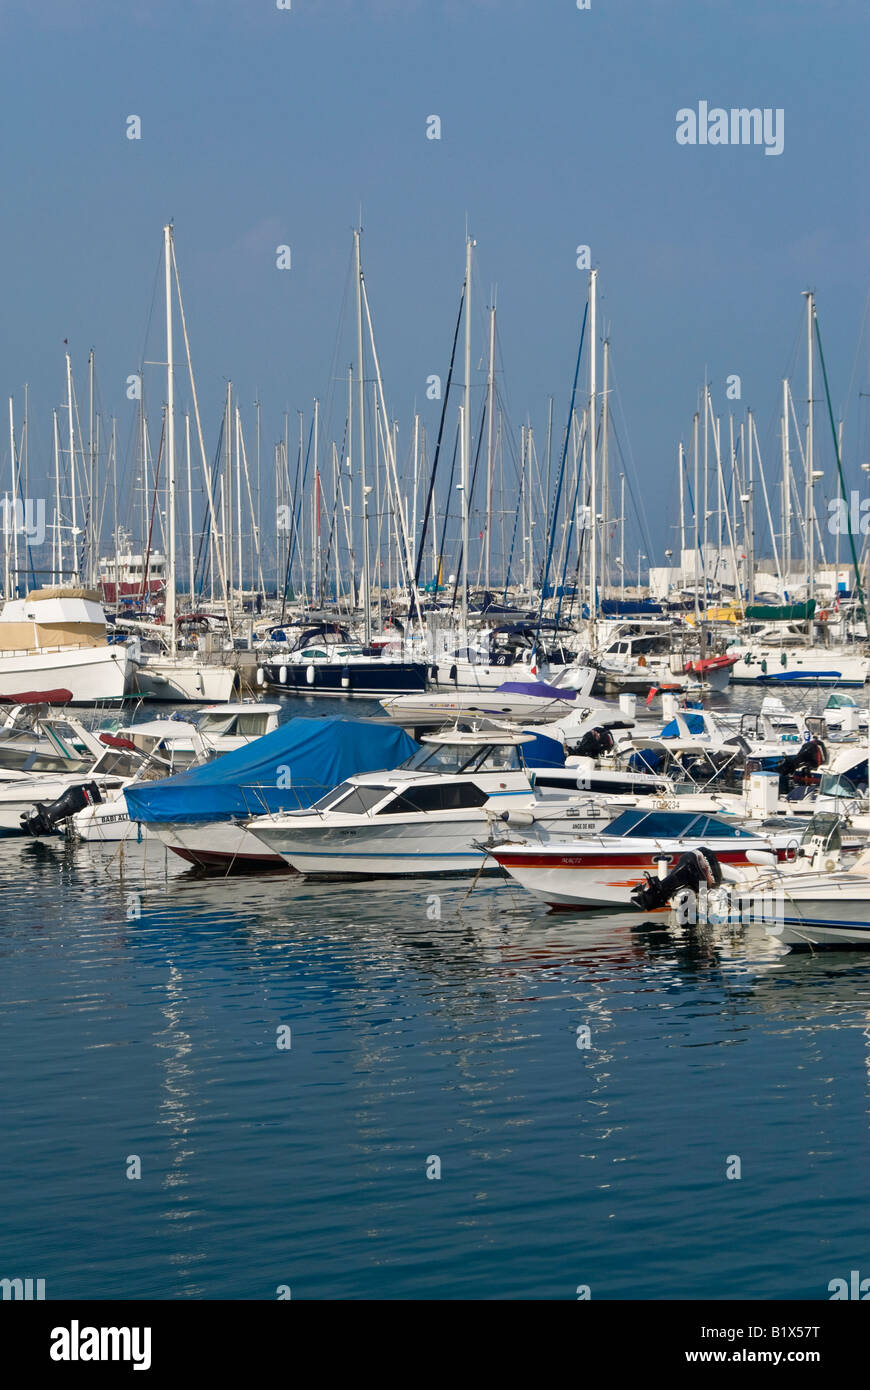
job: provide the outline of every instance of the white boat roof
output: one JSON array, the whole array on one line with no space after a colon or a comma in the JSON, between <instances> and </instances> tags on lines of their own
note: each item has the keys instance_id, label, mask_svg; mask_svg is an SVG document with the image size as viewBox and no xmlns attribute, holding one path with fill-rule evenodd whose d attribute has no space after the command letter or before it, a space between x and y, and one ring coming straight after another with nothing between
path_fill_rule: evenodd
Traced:
<instances>
[{"instance_id":1,"label":"white boat roof","mask_svg":"<svg viewBox=\"0 0 870 1390\"><path fill-rule=\"evenodd\" d=\"M105 730L99 732L111 732L115 737L128 738L139 736L154 737L164 739L190 738L197 735L199 731L193 723L169 718L159 718L152 720L146 721L112 731Z\"/></svg>"},{"instance_id":2,"label":"white boat roof","mask_svg":"<svg viewBox=\"0 0 870 1390\"><path fill-rule=\"evenodd\" d=\"M452 730L423 735L421 742L436 744L460 746L504 745L511 746L533 741L536 735L532 733L523 733L504 730L491 730L468 731Z\"/></svg>"},{"instance_id":3,"label":"white boat roof","mask_svg":"<svg viewBox=\"0 0 870 1390\"><path fill-rule=\"evenodd\" d=\"M270 703L250 700L252 701L230 702L222 704L213 704L201 707L196 713L203 714L232 714L258 712L269 714L274 713L281 713L282 705L278 703Z\"/></svg>"}]
</instances>

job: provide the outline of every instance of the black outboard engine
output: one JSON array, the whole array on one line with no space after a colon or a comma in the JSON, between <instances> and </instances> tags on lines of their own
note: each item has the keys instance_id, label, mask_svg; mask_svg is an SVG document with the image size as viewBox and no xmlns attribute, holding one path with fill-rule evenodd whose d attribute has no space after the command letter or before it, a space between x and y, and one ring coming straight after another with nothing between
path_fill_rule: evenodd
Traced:
<instances>
[{"instance_id":1,"label":"black outboard engine","mask_svg":"<svg viewBox=\"0 0 870 1390\"><path fill-rule=\"evenodd\" d=\"M587 732L580 740L574 750L576 756L597 758L611 751L614 746L614 738L609 729L602 727L595 727Z\"/></svg>"},{"instance_id":2,"label":"black outboard engine","mask_svg":"<svg viewBox=\"0 0 870 1390\"><path fill-rule=\"evenodd\" d=\"M794 782L808 784L816 781L815 774L820 766L827 760L826 746L818 739L806 740L796 755L783 757L778 764L780 795L787 795Z\"/></svg>"},{"instance_id":3,"label":"black outboard engine","mask_svg":"<svg viewBox=\"0 0 870 1390\"><path fill-rule=\"evenodd\" d=\"M665 906L680 889L688 889L696 895L703 884L707 889L718 887L722 881L722 869L717 857L711 849L704 848L699 850L686 852L680 856L674 868L662 880L646 873L644 883L637 885L629 895L633 906L644 911L653 911Z\"/></svg>"},{"instance_id":4,"label":"black outboard engine","mask_svg":"<svg viewBox=\"0 0 870 1390\"><path fill-rule=\"evenodd\" d=\"M63 820L67 819L89 805L102 803L103 798L96 783L90 782L69 787L51 804L37 803L34 813L21 813L21 827L23 831L37 837L51 833Z\"/></svg>"}]
</instances>

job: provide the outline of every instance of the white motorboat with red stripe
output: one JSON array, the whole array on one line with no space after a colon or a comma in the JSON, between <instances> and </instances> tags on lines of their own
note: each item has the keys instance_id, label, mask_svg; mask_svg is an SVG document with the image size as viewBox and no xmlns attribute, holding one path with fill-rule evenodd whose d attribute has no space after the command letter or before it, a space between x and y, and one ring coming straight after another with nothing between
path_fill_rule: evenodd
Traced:
<instances>
[{"instance_id":1,"label":"white motorboat with red stripe","mask_svg":"<svg viewBox=\"0 0 870 1390\"><path fill-rule=\"evenodd\" d=\"M632 909L628 894L650 874L658 873L662 861L670 863L689 850L711 847L720 863L739 866L753 863L747 855L772 850L781 861L797 859L800 841L793 831L764 830L748 822L740 823L704 812L631 809L623 812L597 834L586 839L537 843L532 840L491 845L488 852L523 887L553 907Z\"/></svg>"}]
</instances>

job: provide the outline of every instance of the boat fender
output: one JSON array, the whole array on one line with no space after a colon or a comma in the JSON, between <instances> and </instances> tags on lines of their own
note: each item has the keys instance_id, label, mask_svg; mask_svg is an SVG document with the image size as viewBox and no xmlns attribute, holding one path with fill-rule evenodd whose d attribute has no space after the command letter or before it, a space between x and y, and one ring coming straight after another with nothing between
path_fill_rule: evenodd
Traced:
<instances>
[{"instance_id":1,"label":"boat fender","mask_svg":"<svg viewBox=\"0 0 870 1390\"><path fill-rule=\"evenodd\" d=\"M450 667L449 680L456 682L458 678L457 671L457 667L455 664Z\"/></svg>"},{"instance_id":2,"label":"boat fender","mask_svg":"<svg viewBox=\"0 0 870 1390\"><path fill-rule=\"evenodd\" d=\"M521 826L532 826L535 822L535 815L525 811L513 810L515 811L505 811L501 813L499 818L506 824Z\"/></svg>"},{"instance_id":3,"label":"boat fender","mask_svg":"<svg viewBox=\"0 0 870 1390\"><path fill-rule=\"evenodd\" d=\"M279 682L281 685L285 685L287 681L287 668L285 665L281 665L279 672Z\"/></svg>"},{"instance_id":4,"label":"boat fender","mask_svg":"<svg viewBox=\"0 0 870 1390\"><path fill-rule=\"evenodd\" d=\"M260 686L265 685L265 673L263 667L258 667L256 671L256 683Z\"/></svg>"},{"instance_id":5,"label":"boat fender","mask_svg":"<svg viewBox=\"0 0 870 1390\"><path fill-rule=\"evenodd\" d=\"M313 664L309 664L306 669L306 681L309 686L314 684L315 680L315 669Z\"/></svg>"},{"instance_id":6,"label":"boat fender","mask_svg":"<svg viewBox=\"0 0 870 1390\"><path fill-rule=\"evenodd\" d=\"M341 685L342 689L348 689L350 686L350 672L348 666L343 666L341 674ZM313 674L313 667L309 668Z\"/></svg>"}]
</instances>

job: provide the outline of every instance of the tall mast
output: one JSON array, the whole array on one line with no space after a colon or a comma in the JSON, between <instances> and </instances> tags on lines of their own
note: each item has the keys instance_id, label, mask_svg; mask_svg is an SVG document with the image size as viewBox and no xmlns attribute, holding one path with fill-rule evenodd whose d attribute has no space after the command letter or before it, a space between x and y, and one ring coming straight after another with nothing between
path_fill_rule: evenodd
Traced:
<instances>
[{"instance_id":1,"label":"tall mast","mask_svg":"<svg viewBox=\"0 0 870 1390\"><path fill-rule=\"evenodd\" d=\"M466 234L465 306L464 403L462 418L461 481L461 511L462 523L461 540L462 558L460 579L461 589L461 622L464 642L466 638L468 622L467 593L469 518L469 471L471 440L470 427L471 323L471 279L473 240Z\"/></svg>"},{"instance_id":2,"label":"tall mast","mask_svg":"<svg viewBox=\"0 0 870 1390\"><path fill-rule=\"evenodd\" d=\"M12 496L11 505L14 585L17 592L19 567L18 554L18 525L20 513L18 506L18 494L19 490L14 428L13 399L10 395L8 403L9 411L10 460ZM10 507L6 507L7 543L6 549L8 554L8 532Z\"/></svg>"},{"instance_id":3,"label":"tall mast","mask_svg":"<svg viewBox=\"0 0 870 1390\"><path fill-rule=\"evenodd\" d=\"M192 492L191 448L190 429L190 415L186 412L185 419L185 435L188 511L188 569L189 573L188 588L188 607L190 611L194 611L194 562L193 539Z\"/></svg>"},{"instance_id":4,"label":"tall mast","mask_svg":"<svg viewBox=\"0 0 870 1390\"><path fill-rule=\"evenodd\" d=\"M597 395L597 268L590 272L589 295L589 314L590 344L589 367L589 413L588 422L591 526L590 531L590 610L590 643L595 646L595 628L597 569L597 457L596 453Z\"/></svg>"},{"instance_id":5,"label":"tall mast","mask_svg":"<svg viewBox=\"0 0 870 1390\"><path fill-rule=\"evenodd\" d=\"M61 516L60 461L60 441L57 409L53 409L53 433L55 476L55 509L56 555L55 581L59 586L62 582L63 570L63 562ZM53 559L55 553L53 544Z\"/></svg>"},{"instance_id":6,"label":"tall mast","mask_svg":"<svg viewBox=\"0 0 870 1390\"><path fill-rule=\"evenodd\" d=\"M682 566L685 549L685 516L684 493L684 451L682 441L678 447L679 502L680 522L680 566Z\"/></svg>"},{"instance_id":7,"label":"tall mast","mask_svg":"<svg viewBox=\"0 0 870 1390\"><path fill-rule=\"evenodd\" d=\"M791 558L791 516L790 441L788 390L788 381L784 379L783 384L782 448L783 452L783 527L784 569L786 586L790 586Z\"/></svg>"},{"instance_id":8,"label":"tall mast","mask_svg":"<svg viewBox=\"0 0 870 1390\"><path fill-rule=\"evenodd\" d=\"M694 561L693 565L694 583L694 600L696 628L700 621L699 583L700 577L698 566L699 550L699 418L697 410L693 418L693 449L694 495Z\"/></svg>"},{"instance_id":9,"label":"tall mast","mask_svg":"<svg viewBox=\"0 0 870 1390\"><path fill-rule=\"evenodd\" d=\"M172 264L172 227L168 223L164 228L167 385L167 409L166 422L167 468L168 543L167 572L165 591L165 620L169 628L171 655L175 655L177 648L176 619L176 505L174 403L174 357L171 268Z\"/></svg>"},{"instance_id":10,"label":"tall mast","mask_svg":"<svg viewBox=\"0 0 870 1390\"><path fill-rule=\"evenodd\" d=\"M601 439L602 505L601 509L602 521L601 541L602 571L602 595L607 597L607 585L610 577L609 548L606 543L607 528L609 524L610 498L609 459L609 374L610 342L606 337L603 343L603 372L601 414Z\"/></svg>"},{"instance_id":11,"label":"tall mast","mask_svg":"<svg viewBox=\"0 0 870 1390\"><path fill-rule=\"evenodd\" d=\"M95 439L94 416L94 379L95 355L92 348L89 353L89 437L88 446L89 460L88 483L88 507L89 515L88 538L88 566L87 583L94 583L94 548L95 544L94 525L96 499L95 474Z\"/></svg>"},{"instance_id":12,"label":"tall mast","mask_svg":"<svg viewBox=\"0 0 870 1390\"><path fill-rule=\"evenodd\" d=\"M371 639L371 617L369 557L368 504L368 491L366 483L365 444L365 402L363 355L362 276L360 246L360 229L355 229L354 234L357 320L357 376L358 398L358 425L361 493L363 522L363 588L365 645L369 646Z\"/></svg>"},{"instance_id":13,"label":"tall mast","mask_svg":"<svg viewBox=\"0 0 870 1390\"><path fill-rule=\"evenodd\" d=\"M79 578L77 547L77 509L76 486L75 453L75 441L71 363L70 353L66 353L68 423L71 491L71 526L73 557L71 578L74 584Z\"/></svg>"},{"instance_id":14,"label":"tall mast","mask_svg":"<svg viewBox=\"0 0 870 1390\"><path fill-rule=\"evenodd\" d=\"M815 521L814 506L813 443L813 341L814 293L804 291L807 302L807 390L808 413L807 417L805 463L806 485L805 519L806 531L805 549L806 563L806 594L808 607L807 632L809 638L813 632L813 621L809 613L809 606L814 596L814 527Z\"/></svg>"},{"instance_id":15,"label":"tall mast","mask_svg":"<svg viewBox=\"0 0 870 1390\"><path fill-rule=\"evenodd\" d=\"M624 602L625 594L625 473L620 473L620 524L621 528L620 539L620 562L619 566L621 579L621 598Z\"/></svg>"},{"instance_id":16,"label":"tall mast","mask_svg":"<svg viewBox=\"0 0 870 1390\"><path fill-rule=\"evenodd\" d=\"M494 306L490 309L490 330L487 416L487 475L485 537L485 588L489 591L491 579L491 541L492 519L493 467L494 385L495 363L495 340L496 310Z\"/></svg>"}]
</instances>

